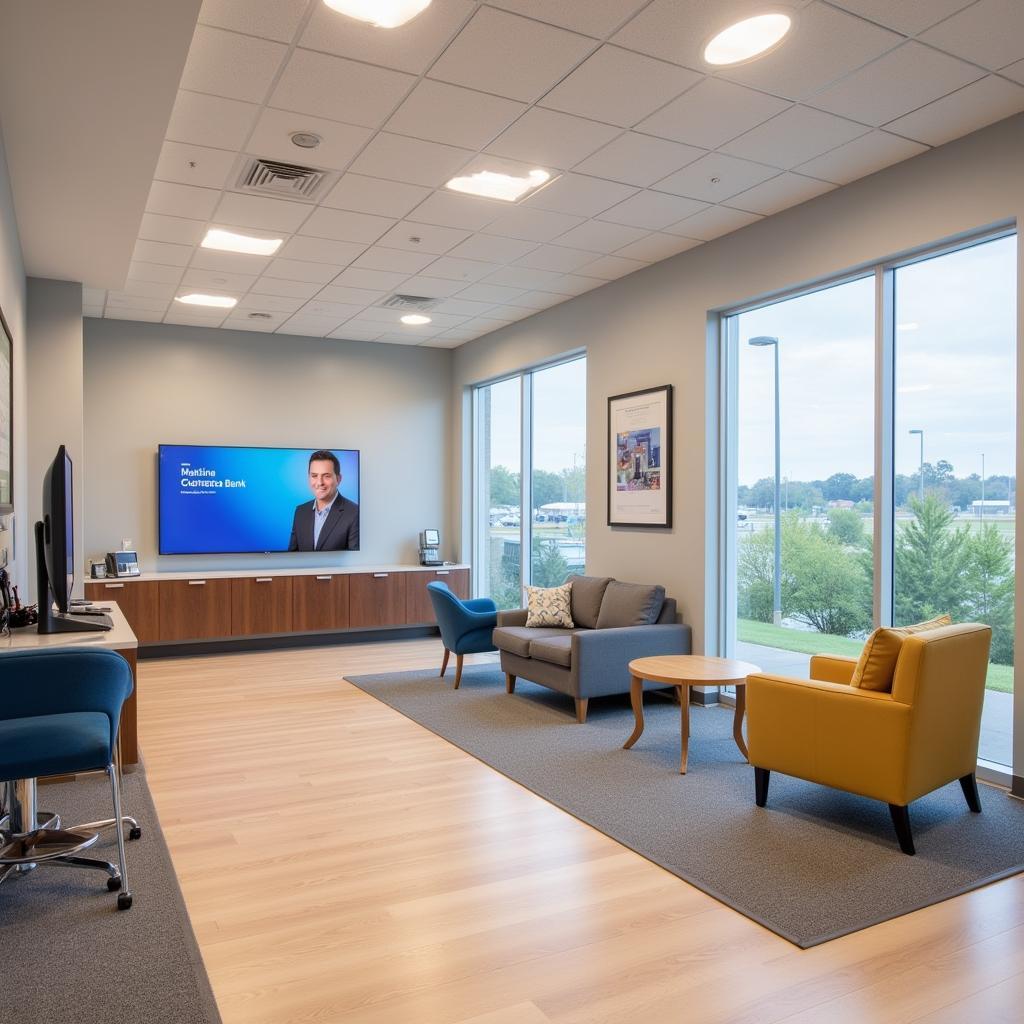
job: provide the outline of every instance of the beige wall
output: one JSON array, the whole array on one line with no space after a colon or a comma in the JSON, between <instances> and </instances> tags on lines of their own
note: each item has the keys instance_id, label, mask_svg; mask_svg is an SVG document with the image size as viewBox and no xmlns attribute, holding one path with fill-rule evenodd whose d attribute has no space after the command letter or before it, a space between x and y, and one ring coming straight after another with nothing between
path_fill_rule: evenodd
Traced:
<instances>
[{"instance_id":1,"label":"beige wall","mask_svg":"<svg viewBox=\"0 0 1024 1024\"><path fill-rule=\"evenodd\" d=\"M662 582L679 601L683 619L693 625L695 650L713 647L715 554L714 520L707 524L708 495L713 493L716 466L714 345L708 334L709 312L818 280L979 228L1024 217L1024 115L1020 115L634 274L456 349L454 371L453 489L464 494L468 472L461 444L466 434L467 386L585 345L588 357L588 570L632 580ZM675 479L674 526L669 530L636 530L606 527L606 397L667 382L675 387L674 462ZM454 511L452 528L460 530L464 556L470 553L466 505Z\"/></svg>"},{"instance_id":2,"label":"beige wall","mask_svg":"<svg viewBox=\"0 0 1024 1024\"><path fill-rule=\"evenodd\" d=\"M94 558L119 545L121 537L132 537L144 569L177 570L298 565L416 563L419 530L446 523L449 513L447 444L451 421L449 397L451 353L444 350L111 320L85 319L86 507L85 557ZM160 442L295 447L323 446L356 448L361 450L361 548L360 552L224 556L157 556L157 447ZM455 554L450 538L446 538L445 557Z\"/></svg>"}]
</instances>

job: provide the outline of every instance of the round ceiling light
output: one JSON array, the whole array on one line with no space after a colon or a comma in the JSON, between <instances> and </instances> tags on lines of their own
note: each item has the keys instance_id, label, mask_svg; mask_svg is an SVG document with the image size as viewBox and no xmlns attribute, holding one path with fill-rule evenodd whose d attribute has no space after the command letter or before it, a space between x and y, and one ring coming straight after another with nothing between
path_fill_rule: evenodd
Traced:
<instances>
[{"instance_id":1,"label":"round ceiling light","mask_svg":"<svg viewBox=\"0 0 1024 1024\"><path fill-rule=\"evenodd\" d=\"M780 43L791 28L792 20L789 15L781 13L770 13L748 18L731 26L714 36L704 49L704 60L709 64L718 66L735 65L762 55Z\"/></svg>"},{"instance_id":2,"label":"round ceiling light","mask_svg":"<svg viewBox=\"0 0 1024 1024\"><path fill-rule=\"evenodd\" d=\"M300 148L311 149L318 147L322 140L320 136L311 132L298 131L291 134L290 138L293 144Z\"/></svg>"},{"instance_id":3,"label":"round ceiling light","mask_svg":"<svg viewBox=\"0 0 1024 1024\"><path fill-rule=\"evenodd\" d=\"M379 28L394 28L402 25L414 18L429 6L432 0L322 0L328 7L340 13L361 21L368 22Z\"/></svg>"},{"instance_id":4,"label":"round ceiling light","mask_svg":"<svg viewBox=\"0 0 1024 1024\"><path fill-rule=\"evenodd\" d=\"M404 315L400 318L403 324L415 326L427 324L431 322L431 318L429 317L418 314L410 314Z\"/></svg>"}]
</instances>

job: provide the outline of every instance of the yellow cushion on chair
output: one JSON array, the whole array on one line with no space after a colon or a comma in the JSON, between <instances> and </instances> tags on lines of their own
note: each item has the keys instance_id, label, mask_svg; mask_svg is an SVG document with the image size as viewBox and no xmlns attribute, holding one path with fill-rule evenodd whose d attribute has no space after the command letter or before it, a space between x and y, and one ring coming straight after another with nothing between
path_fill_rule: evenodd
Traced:
<instances>
[{"instance_id":1,"label":"yellow cushion on chair","mask_svg":"<svg viewBox=\"0 0 1024 1024\"><path fill-rule=\"evenodd\" d=\"M947 613L927 621L902 627L878 628L871 633L866 642L854 671L850 686L880 692L891 692L896 665L904 639L908 636L951 624L951 618Z\"/></svg>"}]
</instances>

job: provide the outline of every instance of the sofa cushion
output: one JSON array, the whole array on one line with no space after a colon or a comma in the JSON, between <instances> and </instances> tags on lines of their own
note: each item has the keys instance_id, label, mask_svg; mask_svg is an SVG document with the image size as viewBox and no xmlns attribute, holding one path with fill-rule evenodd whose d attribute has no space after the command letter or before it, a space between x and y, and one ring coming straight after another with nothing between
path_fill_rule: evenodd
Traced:
<instances>
[{"instance_id":1,"label":"sofa cushion","mask_svg":"<svg viewBox=\"0 0 1024 1024\"><path fill-rule=\"evenodd\" d=\"M528 586L526 588L528 614L526 627L551 627L572 628L574 624L571 612L571 584L567 583L561 586L547 588Z\"/></svg>"},{"instance_id":2,"label":"sofa cushion","mask_svg":"<svg viewBox=\"0 0 1024 1024\"><path fill-rule=\"evenodd\" d=\"M507 626L495 628L492 637L494 645L500 650L526 658L530 657L530 646L532 641L553 637L566 637L577 631L558 628L548 628L538 627Z\"/></svg>"},{"instance_id":3,"label":"sofa cushion","mask_svg":"<svg viewBox=\"0 0 1024 1024\"><path fill-rule=\"evenodd\" d=\"M571 666L571 650L572 640L571 636L559 636L533 640L530 644L530 658L558 665L568 668Z\"/></svg>"},{"instance_id":4,"label":"sofa cushion","mask_svg":"<svg viewBox=\"0 0 1024 1024\"><path fill-rule=\"evenodd\" d=\"M630 583L612 580L605 590L597 623L597 629L654 624L658 619L665 597L665 588L659 585L649 585Z\"/></svg>"},{"instance_id":5,"label":"sofa cushion","mask_svg":"<svg viewBox=\"0 0 1024 1024\"><path fill-rule=\"evenodd\" d=\"M574 624L588 628L596 628L602 601L607 587L613 580L608 577L594 577L582 575L571 575L568 580L572 585L571 596L571 611Z\"/></svg>"},{"instance_id":6,"label":"sofa cushion","mask_svg":"<svg viewBox=\"0 0 1024 1024\"><path fill-rule=\"evenodd\" d=\"M891 692L896 665L904 640L907 636L952 624L949 614L919 623L901 627L879 628L873 631L865 643L850 682L850 686L881 692Z\"/></svg>"}]
</instances>

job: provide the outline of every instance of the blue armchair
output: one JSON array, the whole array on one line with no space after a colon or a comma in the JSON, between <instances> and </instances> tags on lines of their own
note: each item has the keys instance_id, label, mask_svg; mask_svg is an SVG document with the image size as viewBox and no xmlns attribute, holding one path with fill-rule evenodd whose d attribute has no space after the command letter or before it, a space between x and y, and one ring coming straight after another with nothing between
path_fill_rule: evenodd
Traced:
<instances>
[{"instance_id":1,"label":"blue armchair","mask_svg":"<svg viewBox=\"0 0 1024 1024\"><path fill-rule=\"evenodd\" d=\"M19 869L48 864L95 868L108 873L107 889L118 892L118 909L128 909L132 903L125 860L123 824L116 749L122 705L132 692L133 683L130 665L117 653L102 649L58 648L9 652L0 659L0 779L5 795L6 814L0 820L0 882ZM112 821L92 823L96 827L115 825L120 867L77 855L95 843L99 836L82 825L79 830L62 830L58 816L38 815L35 805L35 780L40 777L104 769L110 777L114 814Z\"/></svg>"},{"instance_id":2,"label":"blue armchair","mask_svg":"<svg viewBox=\"0 0 1024 1024\"><path fill-rule=\"evenodd\" d=\"M427 588L445 649L440 674L444 677L451 653L456 654L456 671L454 689L460 686L464 654L489 652L497 650L492 641L492 633L497 623L497 612L495 603L489 597L462 601L442 582L429 582Z\"/></svg>"}]
</instances>

